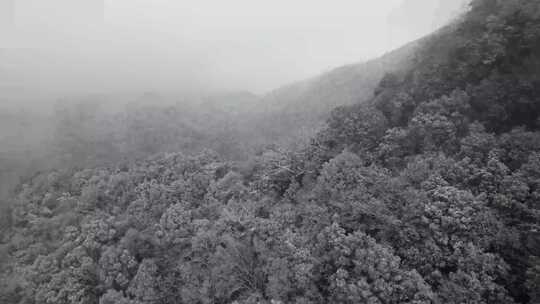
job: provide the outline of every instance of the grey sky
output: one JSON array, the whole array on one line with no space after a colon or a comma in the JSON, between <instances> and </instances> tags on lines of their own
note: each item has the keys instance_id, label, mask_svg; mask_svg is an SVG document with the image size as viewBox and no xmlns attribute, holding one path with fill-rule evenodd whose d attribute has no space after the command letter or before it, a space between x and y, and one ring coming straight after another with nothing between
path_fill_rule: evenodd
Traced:
<instances>
[{"instance_id":1,"label":"grey sky","mask_svg":"<svg viewBox=\"0 0 540 304\"><path fill-rule=\"evenodd\" d=\"M96 10L95 0L16 0L16 29L10 37L4 36L3 45L47 49L46 63L32 55L21 62L34 62L31 67L22 67L43 87L65 90L85 90L94 92L120 90L171 90L187 88L243 89L261 93L287 83L308 77L337 66L373 58L427 33L446 21L451 14L465 0L381 0L375 1L353 0L226 0L106 0L104 4L104 20ZM35 66L40 66L37 73L30 72Z\"/></svg>"}]
</instances>

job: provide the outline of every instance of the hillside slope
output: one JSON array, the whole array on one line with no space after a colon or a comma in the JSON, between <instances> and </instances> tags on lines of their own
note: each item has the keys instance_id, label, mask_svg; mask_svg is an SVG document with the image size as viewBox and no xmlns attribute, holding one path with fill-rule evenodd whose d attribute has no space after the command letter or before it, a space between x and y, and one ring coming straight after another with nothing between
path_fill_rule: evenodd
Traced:
<instances>
[{"instance_id":1,"label":"hillside slope","mask_svg":"<svg viewBox=\"0 0 540 304\"><path fill-rule=\"evenodd\" d=\"M463 20L426 40L412 65L384 76L368 101L334 109L324 129L303 149L287 152L273 146L247 161L228 162L209 150L194 156L171 153L109 167L78 170L59 170L36 175L14 195L9 227L3 228L0 249L0 303L158 304L172 303L300 303L402 303L503 304L540 302L540 123L540 0L475 0Z\"/></svg>"},{"instance_id":2,"label":"hillside slope","mask_svg":"<svg viewBox=\"0 0 540 304\"><path fill-rule=\"evenodd\" d=\"M263 97L263 102L271 109L277 109L289 112L313 113L314 116L326 113L336 107L366 101L372 97L373 92L385 73L392 72L406 68L412 64L417 50L424 40L422 39L408 44L400 48L375 59L362 63L346 65L322 74L316 77L276 89Z\"/></svg>"},{"instance_id":3,"label":"hillside slope","mask_svg":"<svg viewBox=\"0 0 540 304\"><path fill-rule=\"evenodd\" d=\"M418 49L427 38L415 41L375 59L362 63L348 65L337 68L313 78L288 85L272 91L261 97L257 104L257 110L249 114L249 129L260 135L260 142L272 142L281 146L294 149L302 145L322 128L331 111L335 107L365 102L371 99L375 88L385 74L404 69L413 63Z\"/></svg>"}]
</instances>

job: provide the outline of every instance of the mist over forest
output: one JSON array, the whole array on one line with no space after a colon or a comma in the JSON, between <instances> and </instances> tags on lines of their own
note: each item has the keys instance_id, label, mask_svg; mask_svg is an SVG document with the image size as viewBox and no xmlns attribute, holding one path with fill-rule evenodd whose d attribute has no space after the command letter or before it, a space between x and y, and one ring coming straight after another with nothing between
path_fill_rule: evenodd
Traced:
<instances>
[{"instance_id":1,"label":"mist over forest","mask_svg":"<svg viewBox=\"0 0 540 304\"><path fill-rule=\"evenodd\" d=\"M233 303L237 304L322 303L540 303L540 0L433 0L329 1L95 0L0 0L0 304L114 304Z\"/></svg>"},{"instance_id":2,"label":"mist over forest","mask_svg":"<svg viewBox=\"0 0 540 304\"><path fill-rule=\"evenodd\" d=\"M182 152L198 151L203 148L222 149L227 158L241 159L267 144L294 145L307 141L325 121L325 117L334 107L358 102L368 98L384 73L399 66L412 51L396 51L404 54L392 55L393 50L408 44L442 26L466 10L465 1L441 2L426 1L420 10L417 1L388 1L374 6L347 1L338 7L329 3L304 1L258 5L242 0L236 0L229 4L218 4L213 1L115 1L55 0L49 3L35 0L1 0L0 105L2 120L0 152L10 168L1 171L8 176L9 184L15 185L21 166L12 166L14 156L24 163L43 163L49 169L68 163L76 164L87 158L96 165L123 157L132 158L125 149L138 156L147 156L157 152L176 151L185 141L198 143L184 145ZM175 133L174 138L163 138L159 145L143 152L141 147L125 147L135 124L140 128L150 128L148 136L155 137L157 133ZM176 112L166 117L172 122L140 122L141 115L160 116L164 110ZM38 171L32 164L29 173Z\"/></svg>"}]
</instances>

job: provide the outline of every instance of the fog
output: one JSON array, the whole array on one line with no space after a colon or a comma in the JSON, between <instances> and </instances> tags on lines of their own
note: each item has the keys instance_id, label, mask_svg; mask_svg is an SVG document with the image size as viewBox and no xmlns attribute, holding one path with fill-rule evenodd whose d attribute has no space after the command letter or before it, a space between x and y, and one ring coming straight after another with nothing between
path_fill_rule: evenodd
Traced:
<instances>
[{"instance_id":1,"label":"fog","mask_svg":"<svg viewBox=\"0 0 540 304\"><path fill-rule=\"evenodd\" d=\"M191 303L270 304L439 303L540 304L540 0L0 0L0 304L186 304Z\"/></svg>"},{"instance_id":2,"label":"fog","mask_svg":"<svg viewBox=\"0 0 540 304\"><path fill-rule=\"evenodd\" d=\"M401 0L364 1L343 0L338 3L328 1L298 0L253 1L245 0L218 1L210 0L187 1L159 0L107 0L103 3L87 0L0 0L2 18L0 76L2 100L6 103L28 99L36 100L81 94L120 94L150 91L167 92L229 91L244 90L260 94L292 82L307 78L344 64L363 61L380 55L428 33L448 21L463 5L465 1Z\"/></svg>"}]
</instances>

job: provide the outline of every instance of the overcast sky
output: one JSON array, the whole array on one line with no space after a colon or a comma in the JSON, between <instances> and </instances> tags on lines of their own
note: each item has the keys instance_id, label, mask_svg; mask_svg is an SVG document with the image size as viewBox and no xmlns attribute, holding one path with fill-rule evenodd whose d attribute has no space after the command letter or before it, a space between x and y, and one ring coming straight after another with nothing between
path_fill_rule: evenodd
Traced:
<instances>
[{"instance_id":1,"label":"overcast sky","mask_svg":"<svg viewBox=\"0 0 540 304\"><path fill-rule=\"evenodd\" d=\"M71 88L87 89L91 91L124 90L170 90L187 87L235 90L240 89L261 93L291 82L303 79L344 64L362 61L373 58L426 34L446 21L465 0L380 0L374 1L352 0L163 0L105 0L103 19L96 11L95 0L18 0L16 16L17 30L9 43L19 46L46 48L54 60L35 63L41 67L37 77L45 85L51 87L69 84Z\"/></svg>"}]
</instances>

